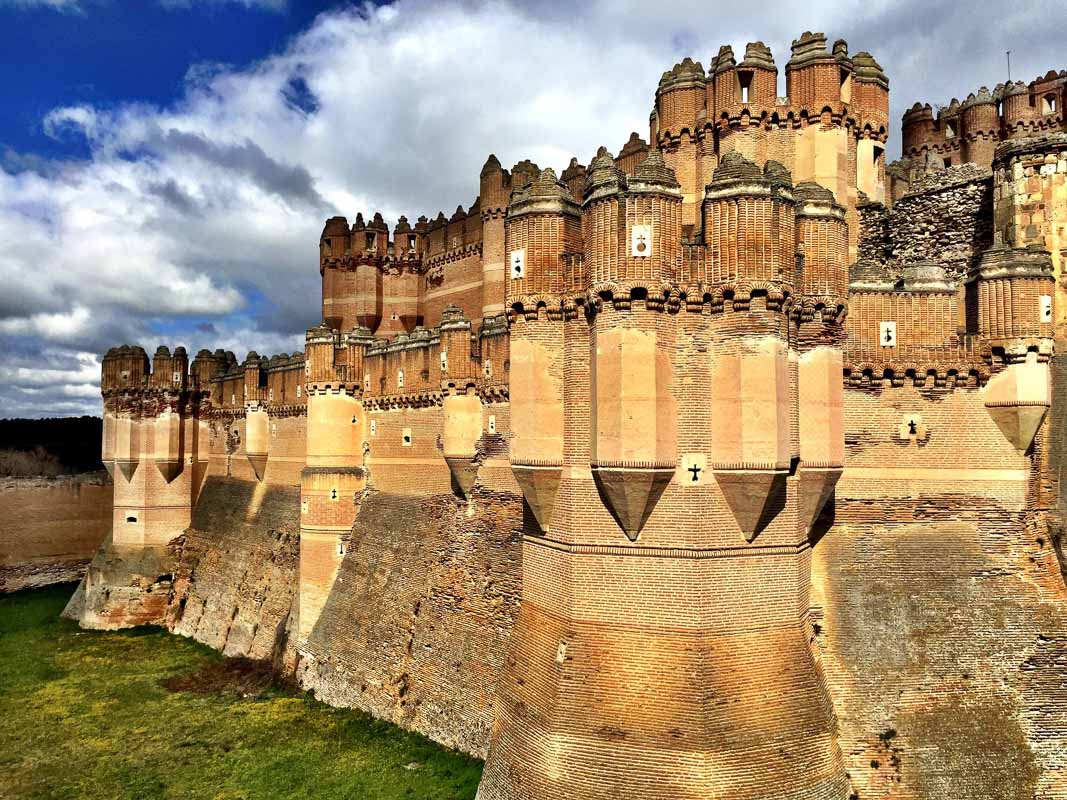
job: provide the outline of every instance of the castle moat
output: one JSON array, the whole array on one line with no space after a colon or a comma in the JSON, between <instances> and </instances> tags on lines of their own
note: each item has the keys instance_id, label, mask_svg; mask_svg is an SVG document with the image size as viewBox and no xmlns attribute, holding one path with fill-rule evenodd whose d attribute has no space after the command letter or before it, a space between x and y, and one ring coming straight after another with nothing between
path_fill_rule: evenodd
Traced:
<instances>
[{"instance_id":1,"label":"castle moat","mask_svg":"<svg viewBox=\"0 0 1067 800\"><path fill-rule=\"evenodd\" d=\"M331 708L302 693L277 685L263 666L246 660L225 659L210 648L158 628L138 628L117 632L86 632L58 616L73 589L69 584L0 596L0 718L0 799L17 798L187 798L378 798L473 799L482 770L480 762L352 710Z\"/></svg>"}]
</instances>

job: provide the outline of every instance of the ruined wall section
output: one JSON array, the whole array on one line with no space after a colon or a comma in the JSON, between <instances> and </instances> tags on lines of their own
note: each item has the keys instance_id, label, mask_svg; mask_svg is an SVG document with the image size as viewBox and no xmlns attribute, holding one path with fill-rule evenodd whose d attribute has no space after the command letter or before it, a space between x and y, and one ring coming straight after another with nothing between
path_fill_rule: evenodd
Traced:
<instances>
[{"instance_id":1,"label":"ruined wall section","mask_svg":"<svg viewBox=\"0 0 1067 800\"><path fill-rule=\"evenodd\" d=\"M55 478L7 478L0 481L0 574L0 593L80 580L90 561L111 530L113 485L108 475L102 472Z\"/></svg>"},{"instance_id":2,"label":"ruined wall section","mask_svg":"<svg viewBox=\"0 0 1067 800\"><path fill-rule=\"evenodd\" d=\"M911 191L896 202L890 213L889 233L892 243L891 257L900 268L919 263L934 262L945 268L949 279L961 280L978 262L983 252L993 244L993 182L991 172L969 164L931 173L911 187Z\"/></svg>"}]
</instances>

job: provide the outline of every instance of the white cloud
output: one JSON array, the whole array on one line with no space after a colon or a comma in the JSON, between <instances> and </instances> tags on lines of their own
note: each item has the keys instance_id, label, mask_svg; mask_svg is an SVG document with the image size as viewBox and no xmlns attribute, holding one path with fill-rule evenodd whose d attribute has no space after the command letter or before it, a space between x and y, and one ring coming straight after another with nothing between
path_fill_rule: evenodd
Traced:
<instances>
[{"instance_id":1,"label":"white cloud","mask_svg":"<svg viewBox=\"0 0 1067 800\"><path fill-rule=\"evenodd\" d=\"M63 12L74 13L83 13L83 9L79 0L0 0L0 8L9 7L26 9L35 8L45 8Z\"/></svg>"},{"instance_id":2,"label":"white cloud","mask_svg":"<svg viewBox=\"0 0 1067 800\"><path fill-rule=\"evenodd\" d=\"M0 382L0 416L97 409L76 354L123 343L233 349L240 358L252 347L262 354L299 349L303 329L318 322L317 238L325 216L381 210L388 220L469 206L477 193L478 171L491 151L507 166L525 157L561 169L574 154L585 164L601 143L617 152L633 129L645 135L658 76L686 54L707 64L723 42L741 56L746 42L762 38L773 48L782 87L790 40L809 27L847 38L853 52L870 49L891 77L894 153L900 113L915 100L945 100L999 80L1004 48L1013 47L1013 73L1029 78L1061 64L1058 37L1067 15L1061 2L1030 0L1002 10L994 27L963 0L784 3L772 10L734 3L709 12L704 2L653 5L627 0L543 3L401 0L394 7L351 6L325 13L277 54L238 71L219 64L190 65L182 97L164 108L131 102L105 108L82 105L54 109L41 120L47 136L84 138L91 155L83 162L51 162L7 152L0 185L0 366L38 369L42 351L59 364L49 376L56 402L29 404L25 392L47 389L19 372ZM235 0L278 10L283 0ZM37 0L73 10L73 0Z\"/></svg>"}]
</instances>

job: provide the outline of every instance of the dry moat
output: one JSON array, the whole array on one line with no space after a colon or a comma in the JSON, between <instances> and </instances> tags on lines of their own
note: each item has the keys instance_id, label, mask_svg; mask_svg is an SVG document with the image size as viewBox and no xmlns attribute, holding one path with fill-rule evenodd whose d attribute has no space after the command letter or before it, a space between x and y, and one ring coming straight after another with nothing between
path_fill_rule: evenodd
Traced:
<instances>
[{"instance_id":1,"label":"dry moat","mask_svg":"<svg viewBox=\"0 0 1067 800\"><path fill-rule=\"evenodd\" d=\"M482 769L480 762L352 710L330 708L307 695L279 686L257 662L222 658L215 650L157 628L141 628L119 632L86 632L59 616L74 587L66 585L0 596L0 742L0 798L226 798L408 798L454 800L474 797Z\"/></svg>"}]
</instances>

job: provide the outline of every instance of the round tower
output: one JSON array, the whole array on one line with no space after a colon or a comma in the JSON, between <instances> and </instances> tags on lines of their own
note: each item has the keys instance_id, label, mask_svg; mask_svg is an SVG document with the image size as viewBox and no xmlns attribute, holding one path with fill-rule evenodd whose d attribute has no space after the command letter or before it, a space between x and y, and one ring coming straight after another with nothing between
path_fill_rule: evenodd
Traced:
<instances>
[{"instance_id":1,"label":"round tower","mask_svg":"<svg viewBox=\"0 0 1067 800\"><path fill-rule=\"evenodd\" d=\"M778 162L768 161L763 170L737 152L724 155L705 193L704 206L705 241L709 244L708 275L713 281L729 286L738 298L747 296L753 286L792 285L795 273L795 230L792 188L788 172Z\"/></svg>"},{"instance_id":2,"label":"round tower","mask_svg":"<svg viewBox=\"0 0 1067 800\"><path fill-rule=\"evenodd\" d=\"M682 196L678 182L659 151L653 150L624 185L625 192L616 196L620 206L617 242L619 249L615 276L602 284L592 279L600 297L590 324L591 397L595 424L590 448L591 470L602 500L629 540L636 540L676 468L675 411L671 392L673 328L664 317L664 287L675 281L680 256ZM593 220L610 204L606 198L586 202L587 230L595 231L598 225ZM590 248L599 249L595 236ZM610 187L610 174L602 172Z\"/></svg>"},{"instance_id":3,"label":"round tower","mask_svg":"<svg viewBox=\"0 0 1067 800\"><path fill-rule=\"evenodd\" d=\"M482 434L482 402L476 391L478 376L473 368L471 353L471 324L458 306L450 305L443 310L440 332L439 366L444 421L442 439L443 455L452 475L453 491L462 498L469 499L478 474L477 443Z\"/></svg>"},{"instance_id":4,"label":"round tower","mask_svg":"<svg viewBox=\"0 0 1067 800\"><path fill-rule=\"evenodd\" d=\"M920 156L938 140L931 104L924 105L917 102L902 116L901 132L902 138L902 152L905 157L915 158Z\"/></svg>"},{"instance_id":5,"label":"round tower","mask_svg":"<svg viewBox=\"0 0 1067 800\"><path fill-rule=\"evenodd\" d=\"M505 259L504 226L510 190L510 176L505 172L496 156L491 154L480 172L480 208L482 227L483 298L481 311L484 318L504 313L505 277L506 268Z\"/></svg>"},{"instance_id":6,"label":"round tower","mask_svg":"<svg viewBox=\"0 0 1067 800\"><path fill-rule=\"evenodd\" d=\"M307 331L305 350L305 392L307 399L306 465L301 475L301 522L300 545L298 646L306 641L325 603L344 554L344 545L355 519L365 484L363 461L366 421L362 401L362 376L358 370L339 370L335 364L340 344L339 335L325 323ZM346 340L346 348L370 346L369 336L354 342L350 335Z\"/></svg>"},{"instance_id":7,"label":"round tower","mask_svg":"<svg viewBox=\"0 0 1067 800\"><path fill-rule=\"evenodd\" d=\"M343 323L346 303L352 294L353 275L346 268L351 252L351 237L346 217L336 216L328 219L320 236L320 272L322 283L322 318L329 321L331 325L339 328Z\"/></svg>"},{"instance_id":8,"label":"round tower","mask_svg":"<svg viewBox=\"0 0 1067 800\"><path fill-rule=\"evenodd\" d=\"M986 87L982 87L978 93L969 95L967 99L960 107L960 135L962 139L962 157L964 161L990 168L999 137L1000 123L995 100Z\"/></svg>"},{"instance_id":9,"label":"round tower","mask_svg":"<svg viewBox=\"0 0 1067 800\"><path fill-rule=\"evenodd\" d=\"M703 183L703 156L700 143L705 125L714 118L708 99L709 85L702 65L687 58L662 75L656 94L656 112L658 127L656 138L652 143L663 151L667 164L679 178L683 199L683 225L688 236L696 229L699 219L699 206Z\"/></svg>"},{"instance_id":10,"label":"round tower","mask_svg":"<svg viewBox=\"0 0 1067 800\"><path fill-rule=\"evenodd\" d=\"M796 276L796 230L794 200L789 175L780 164L768 161L763 170L735 152L723 157L705 194L705 229L709 246L708 277L717 287L716 296L736 311L749 311L754 295L762 298L759 306L766 309L773 324L743 336L741 329L714 357L712 392L712 467L719 486L745 539L753 541L784 501L791 454L790 376L788 334L781 313L784 297L792 294ZM729 325L733 318L725 317L720 324Z\"/></svg>"},{"instance_id":11,"label":"round tower","mask_svg":"<svg viewBox=\"0 0 1067 800\"><path fill-rule=\"evenodd\" d=\"M1002 114L1002 123L1004 134L1007 138L1021 138L1029 135L1034 111L1029 101L1029 92L1025 83L1019 81L1004 86L1001 92Z\"/></svg>"},{"instance_id":12,"label":"round tower","mask_svg":"<svg viewBox=\"0 0 1067 800\"><path fill-rule=\"evenodd\" d=\"M806 112L809 118L817 117L827 108L833 116L840 116L851 90L852 63L847 54L847 47L841 39L835 43L833 54L827 50L825 33L804 32L799 39L793 41L791 47L791 57L786 67L787 94L791 105L796 112Z\"/></svg>"},{"instance_id":13,"label":"round tower","mask_svg":"<svg viewBox=\"0 0 1067 800\"><path fill-rule=\"evenodd\" d=\"M794 189L793 194L796 202L797 249L802 267L797 288L806 300L810 299L834 317L843 310L847 299L849 277L847 248L848 240L844 208L838 204L830 191L813 182L800 182Z\"/></svg>"},{"instance_id":14,"label":"round tower","mask_svg":"<svg viewBox=\"0 0 1067 800\"><path fill-rule=\"evenodd\" d=\"M545 168L533 181L512 193L506 228L506 250L508 254L507 301L514 315L510 343L510 404L512 439L509 453L513 472L541 531L549 531L563 464L564 429L563 390L564 382L561 255L582 250L581 214L567 186L558 180L553 170ZM613 172L618 171L609 154L604 156Z\"/></svg>"}]
</instances>

